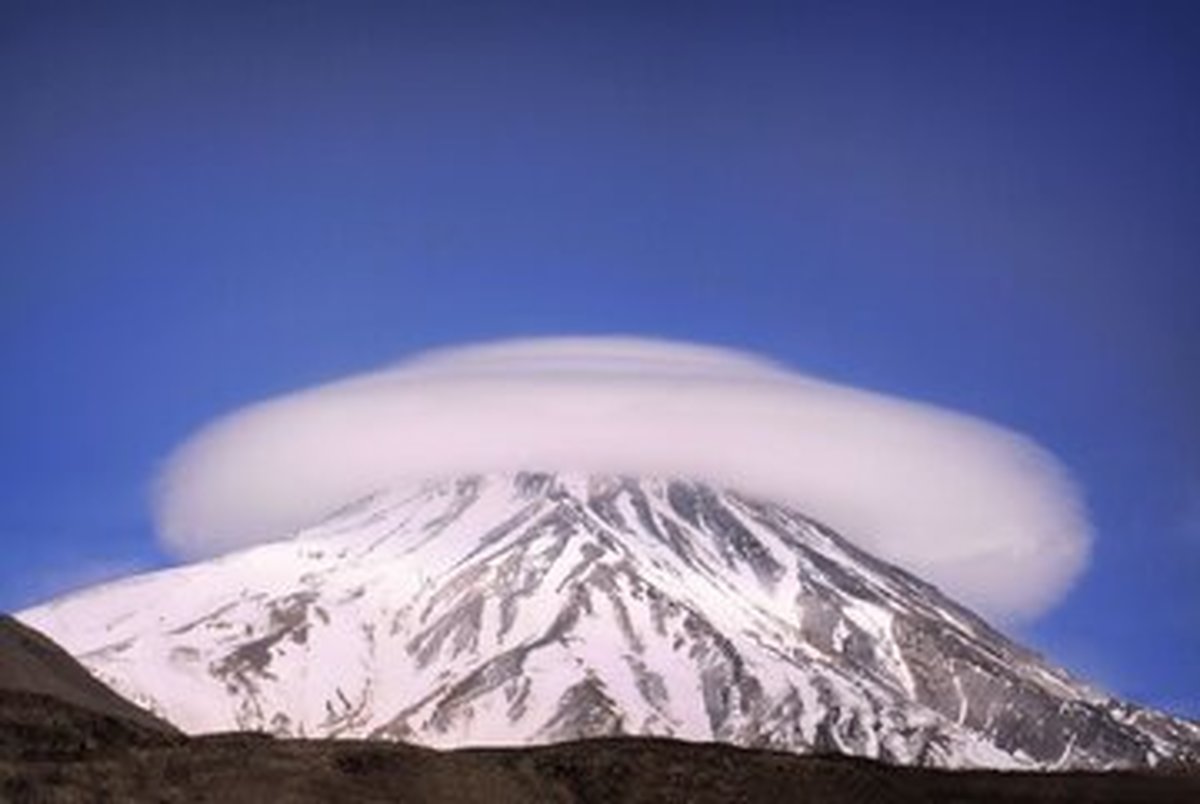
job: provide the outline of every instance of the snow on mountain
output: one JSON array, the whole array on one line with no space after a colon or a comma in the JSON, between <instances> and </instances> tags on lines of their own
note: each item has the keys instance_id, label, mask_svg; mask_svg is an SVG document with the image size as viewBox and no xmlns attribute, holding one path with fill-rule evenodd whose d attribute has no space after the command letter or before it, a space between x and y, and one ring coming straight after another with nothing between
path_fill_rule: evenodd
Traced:
<instances>
[{"instance_id":1,"label":"snow on mountain","mask_svg":"<svg viewBox=\"0 0 1200 804\"><path fill-rule=\"evenodd\" d=\"M1200 751L1200 726L1108 698L1010 641L926 583L867 554L817 522L786 508L691 481L525 473L466 477L373 494L292 537L212 560L108 584L20 613L19 618L53 637L112 687L190 732L256 728L284 735L398 739L436 746L537 743L608 734L646 734L802 751L836 751L902 762L954 767L1102 767L1147 765Z\"/></svg>"}]
</instances>

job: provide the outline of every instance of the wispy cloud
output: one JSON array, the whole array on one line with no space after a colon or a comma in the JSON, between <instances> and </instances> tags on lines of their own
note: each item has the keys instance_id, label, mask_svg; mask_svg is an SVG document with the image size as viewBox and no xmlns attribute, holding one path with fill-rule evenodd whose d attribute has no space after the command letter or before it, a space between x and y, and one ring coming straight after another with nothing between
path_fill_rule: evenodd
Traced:
<instances>
[{"instance_id":1,"label":"wispy cloud","mask_svg":"<svg viewBox=\"0 0 1200 804\"><path fill-rule=\"evenodd\" d=\"M143 562L131 559L117 558L88 558L72 563L67 563L35 574L28 585L28 602L33 603L65 595L77 590L91 587L141 572L146 571L149 567Z\"/></svg>"},{"instance_id":2,"label":"wispy cloud","mask_svg":"<svg viewBox=\"0 0 1200 804\"><path fill-rule=\"evenodd\" d=\"M922 404L822 382L746 354L711 347L629 338L559 338L511 341L433 352L391 368L256 404L228 415L201 431L170 458L158 481L157 515L165 545L185 557L207 556L284 535L352 499L388 484L467 472L545 469L699 477L785 502L835 527L865 548L908 568L993 616L1021 619L1040 613L1059 599L1085 564L1091 535L1079 497L1066 472L1052 456L1024 437L977 419Z\"/></svg>"}]
</instances>

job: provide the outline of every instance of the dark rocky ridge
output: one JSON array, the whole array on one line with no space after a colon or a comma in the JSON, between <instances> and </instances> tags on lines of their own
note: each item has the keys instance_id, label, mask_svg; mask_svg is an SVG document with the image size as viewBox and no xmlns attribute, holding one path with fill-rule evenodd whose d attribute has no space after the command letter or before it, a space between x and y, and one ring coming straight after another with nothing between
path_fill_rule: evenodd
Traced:
<instances>
[{"instance_id":1,"label":"dark rocky ridge","mask_svg":"<svg viewBox=\"0 0 1200 804\"><path fill-rule=\"evenodd\" d=\"M37 708L39 697L49 697L72 705L73 709L82 710L72 717L85 717L88 713L131 725L141 731L174 734L179 733L174 727L126 700L97 680L70 655L50 639L7 615L0 614L0 691L13 694L5 695L6 715Z\"/></svg>"},{"instance_id":2,"label":"dark rocky ridge","mask_svg":"<svg viewBox=\"0 0 1200 804\"><path fill-rule=\"evenodd\" d=\"M856 804L863 802L1091 802L1095 804L1146 804L1200 801L1200 775L1186 772L1095 772L1049 773L939 770L890 766L870 760L833 756L813 756L648 738L613 738L525 748L439 751L406 745L327 740L275 740L256 735L236 734L177 740L164 737L161 744L67 753L34 761L0 757L0 802L37 802L148 801L161 802L405 802L409 804L555 804L784 802L793 801Z\"/></svg>"}]
</instances>

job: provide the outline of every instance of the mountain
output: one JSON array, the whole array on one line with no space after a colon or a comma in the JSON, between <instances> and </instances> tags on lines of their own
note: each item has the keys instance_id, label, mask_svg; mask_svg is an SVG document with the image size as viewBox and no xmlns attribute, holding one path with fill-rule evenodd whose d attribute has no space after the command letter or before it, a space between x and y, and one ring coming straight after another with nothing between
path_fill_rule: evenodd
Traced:
<instances>
[{"instance_id":1,"label":"mountain","mask_svg":"<svg viewBox=\"0 0 1200 804\"><path fill-rule=\"evenodd\" d=\"M524 473L465 477L372 494L292 537L205 562L100 586L22 613L20 619L49 634L112 687L191 733L247 728L287 736L392 739L438 747L545 743L608 735L654 735L802 752L840 752L898 763L948 767L1107 768L1181 762L1200 754L1200 726L1110 698L1014 643L916 577L870 556L821 524L785 507L692 481Z\"/></svg>"},{"instance_id":2,"label":"mountain","mask_svg":"<svg viewBox=\"0 0 1200 804\"><path fill-rule=\"evenodd\" d=\"M345 740L273 740L252 732L186 737L110 692L46 637L0 615L0 802L153 801L157 802L254 801L323 802L327 801L486 802L711 802L775 800L784 797L853 804L883 800L894 802L1088 801L1097 803L1190 802L1200 799L1200 775L1181 767L1169 772L1033 772L941 771L834 755L810 756L645 737L604 738L521 748L471 749L441 752L400 743Z\"/></svg>"}]
</instances>

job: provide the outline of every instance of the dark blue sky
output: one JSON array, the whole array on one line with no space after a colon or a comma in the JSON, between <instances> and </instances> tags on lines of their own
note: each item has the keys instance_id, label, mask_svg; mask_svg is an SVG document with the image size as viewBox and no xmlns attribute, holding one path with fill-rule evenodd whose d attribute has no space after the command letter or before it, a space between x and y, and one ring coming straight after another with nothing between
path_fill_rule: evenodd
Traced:
<instances>
[{"instance_id":1,"label":"dark blue sky","mask_svg":"<svg viewBox=\"0 0 1200 804\"><path fill-rule=\"evenodd\" d=\"M1080 673L1132 698L1200 716L1200 70L1200 6L1194 3L643 3L620 5L397 3L78 3L6 0L0 17L0 608L16 608L86 580L165 563L148 524L147 483L166 452L206 420L249 401L385 363L430 346L512 335L617 332L697 340L759 351L809 373L976 413L1030 434L1061 457L1085 487L1098 534L1092 567L1060 608L1018 634Z\"/></svg>"}]
</instances>

